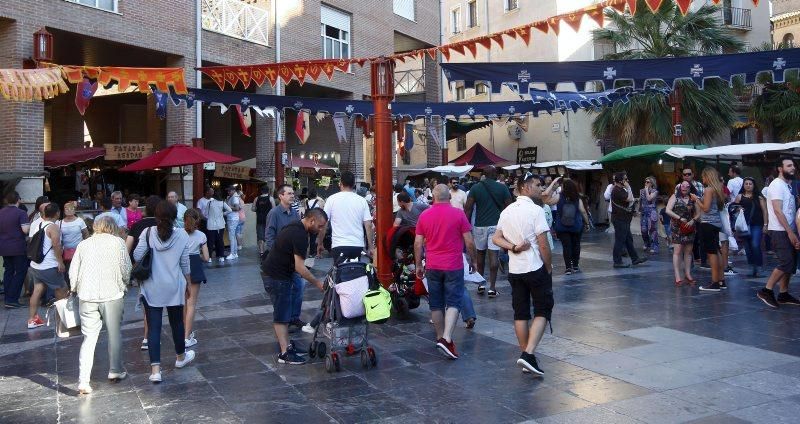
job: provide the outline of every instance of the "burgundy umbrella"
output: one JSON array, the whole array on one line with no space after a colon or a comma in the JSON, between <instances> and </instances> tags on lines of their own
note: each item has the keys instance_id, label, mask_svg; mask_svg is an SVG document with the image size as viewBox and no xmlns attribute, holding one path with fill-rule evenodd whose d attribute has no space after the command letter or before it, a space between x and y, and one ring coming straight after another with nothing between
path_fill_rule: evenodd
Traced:
<instances>
[{"instance_id":1,"label":"burgundy umbrella","mask_svg":"<svg viewBox=\"0 0 800 424\"><path fill-rule=\"evenodd\" d=\"M156 168L163 168L199 164L211 162L226 163L236 162L241 160L240 158L193 146L182 144L175 144L139 160L119 169L119 171L126 172L131 172L148 170L152 170ZM183 178L183 170L181 167L181 195L185 200Z\"/></svg>"},{"instance_id":2,"label":"burgundy umbrella","mask_svg":"<svg viewBox=\"0 0 800 424\"><path fill-rule=\"evenodd\" d=\"M475 168L480 169L489 165L498 166L507 164L511 162L495 154L479 143L477 143L460 156L452 160L451 162L458 166L469 165L473 165Z\"/></svg>"}]
</instances>

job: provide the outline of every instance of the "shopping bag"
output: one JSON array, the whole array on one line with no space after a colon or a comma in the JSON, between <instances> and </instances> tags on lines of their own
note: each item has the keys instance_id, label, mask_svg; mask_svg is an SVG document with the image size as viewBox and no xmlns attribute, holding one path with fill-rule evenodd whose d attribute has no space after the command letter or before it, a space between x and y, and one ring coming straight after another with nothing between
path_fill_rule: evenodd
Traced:
<instances>
[{"instance_id":1,"label":"shopping bag","mask_svg":"<svg viewBox=\"0 0 800 424\"><path fill-rule=\"evenodd\" d=\"M363 276L353 280L339 283L333 286L339 298L342 315L346 318L353 318L365 315L365 308L363 300L365 295L369 289L369 280L367 276Z\"/></svg>"},{"instance_id":2,"label":"shopping bag","mask_svg":"<svg viewBox=\"0 0 800 424\"><path fill-rule=\"evenodd\" d=\"M79 297L72 295L66 298L58 300L53 304L64 328L68 329L80 327Z\"/></svg>"},{"instance_id":3,"label":"shopping bag","mask_svg":"<svg viewBox=\"0 0 800 424\"><path fill-rule=\"evenodd\" d=\"M734 227L737 236L742 237L749 236L750 233L749 226L746 221L744 210L740 209L736 215Z\"/></svg>"}]
</instances>

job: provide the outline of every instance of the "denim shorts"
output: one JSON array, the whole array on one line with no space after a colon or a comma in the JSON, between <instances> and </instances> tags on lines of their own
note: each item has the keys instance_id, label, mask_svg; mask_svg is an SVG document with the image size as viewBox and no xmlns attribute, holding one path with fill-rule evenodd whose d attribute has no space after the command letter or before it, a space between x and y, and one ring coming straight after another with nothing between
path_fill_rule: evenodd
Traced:
<instances>
[{"instance_id":1,"label":"denim shorts","mask_svg":"<svg viewBox=\"0 0 800 424\"><path fill-rule=\"evenodd\" d=\"M293 299L297 290L293 280L277 280L270 277L263 277L263 281L265 290L269 295L273 306L273 321L276 323L288 324L291 320Z\"/></svg>"},{"instance_id":2,"label":"denim shorts","mask_svg":"<svg viewBox=\"0 0 800 424\"><path fill-rule=\"evenodd\" d=\"M444 310L445 307L452 308L461 309L463 296L465 288L464 283L464 270L449 271L431 270L426 270L426 276L428 284L429 300L429 306L430 310Z\"/></svg>"}]
</instances>

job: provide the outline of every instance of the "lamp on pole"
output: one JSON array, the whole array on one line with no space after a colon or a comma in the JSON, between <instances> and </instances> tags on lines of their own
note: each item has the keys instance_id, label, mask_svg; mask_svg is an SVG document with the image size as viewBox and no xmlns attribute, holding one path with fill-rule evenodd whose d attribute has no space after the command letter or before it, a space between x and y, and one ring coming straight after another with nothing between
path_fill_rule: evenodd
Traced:
<instances>
[{"instance_id":1,"label":"lamp on pole","mask_svg":"<svg viewBox=\"0 0 800 424\"><path fill-rule=\"evenodd\" d=\"M393 154L392 135L392 121L388 104L394 99L394 64L393 60L382 57L371 62L371 91L374 110L374 143L376 179L376 210L377 238L376 242L378 279L384 287L392 283L392 276L388 248L386 244L386 236L392 224L392 158Z\"/></svg>"},{"instance_id":2,"label":"lamp on pole","mask_svg":"<svg viewBox=\"0 0 800 424\"><path fill-rule=\"evenodd\" d=\"M670 95L669 98L672 114L673 131L672 142L673 145L678 145L683 144L682 115L681 114L681 105L683 97L680 87L676 86Z\"/></svg>"}]
</instances>

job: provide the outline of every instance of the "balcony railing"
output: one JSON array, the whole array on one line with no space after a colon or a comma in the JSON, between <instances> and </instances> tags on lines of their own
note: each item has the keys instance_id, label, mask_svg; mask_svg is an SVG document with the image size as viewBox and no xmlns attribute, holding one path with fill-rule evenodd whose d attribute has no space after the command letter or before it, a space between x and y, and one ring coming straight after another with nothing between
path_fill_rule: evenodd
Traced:
<instances>
[{"instance_id":1,"label":"balcony railing","mask_svg":"<svg viewBox=\"0 0 800 424\"><path fill-rule=\"evenodd\" d=\"M269 45L269 27L270 27L268 10L237 0L202 0L202 25L203 29L215 32L254 43L265 45Z\"/></svg>"},{"instance_id":2,"label":"balcony railing","mask_svg":"<svg viewBox=\"0 0 800 424\"><path fill-rule=\"evenodd\" d=\"M393 0L393 7L394 13L409 20L414 21L415 19L415 0Z\"/></svg>"},{"instance_id":3,"label":"balcony railing","mask_svg":"<svg viewBox=\"0 0 800 424\"><path fill-rule=\"evenodd\" d=\"M412 69L397 71L395 73L395 94L410 94L424 92L425 88L425 73L424 69Z\"/></svg>"},{"instance_id":4,"label":"balcony railing","mask_svg":"<svg viewBox=\"0 0 800 424\"><path fill-rule=\"evenodd\" d=\"M750 30L752 28L751 19L751 10L747 9L731 7L722 7L722 14L723 24L734 28Z\"/></svg>"}]
</instances>

